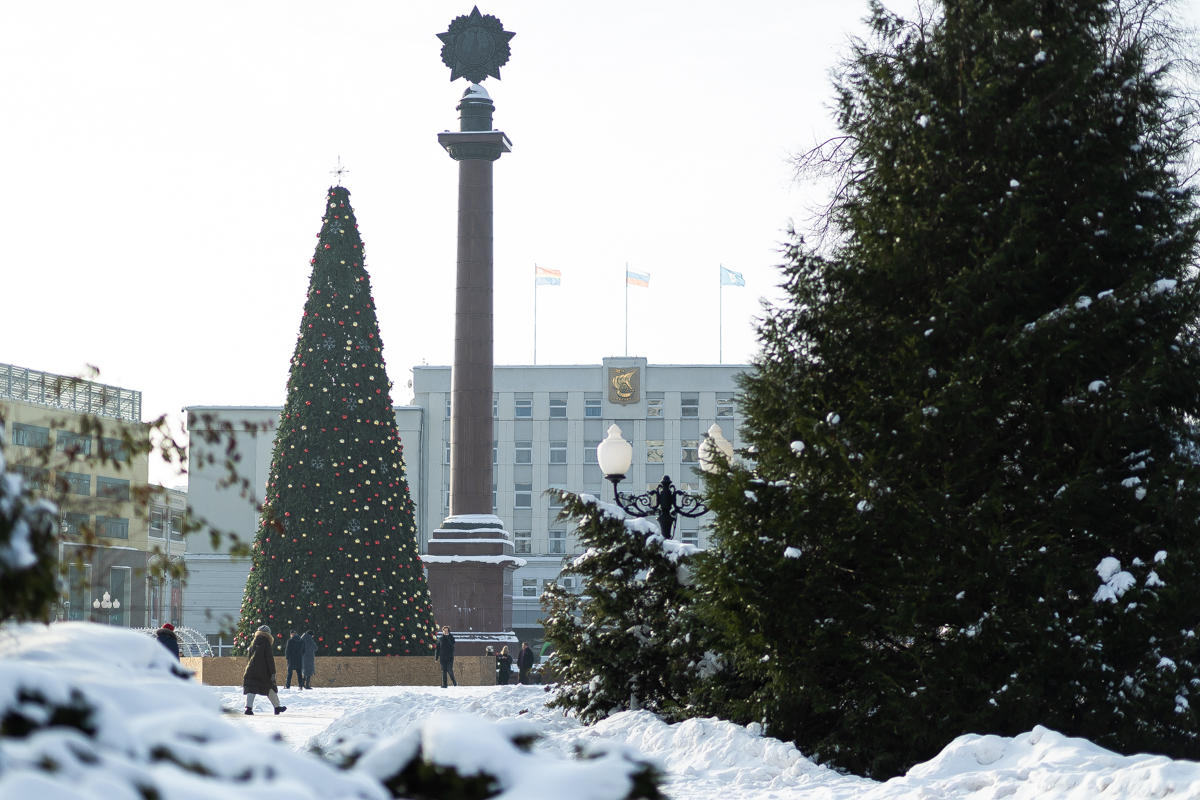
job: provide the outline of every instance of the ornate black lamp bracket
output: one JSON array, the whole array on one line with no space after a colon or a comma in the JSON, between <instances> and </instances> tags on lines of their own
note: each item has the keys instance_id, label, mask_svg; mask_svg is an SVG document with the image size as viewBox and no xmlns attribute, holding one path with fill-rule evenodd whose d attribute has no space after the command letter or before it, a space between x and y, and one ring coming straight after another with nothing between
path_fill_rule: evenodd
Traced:
<instances>
[{"instance_id":1,"label":"ornate black lamp bracket","mask_svg":"<svg viewBox=\"0 0 1200 800\"><path fill-rule=\"evenodd\" d=\"M676 518L680 516L691 518L699 517L708 512L707 508L699 497L676 489L669 476L665 476L656 489L640 494L622 494L618 487L619 482L624 479L625 475L612 475L608 477L614 488L614 497L618 506L631 516L639 518L656 517L663 535L666 539L671 539Z\"/></svg>"}]
</instances>

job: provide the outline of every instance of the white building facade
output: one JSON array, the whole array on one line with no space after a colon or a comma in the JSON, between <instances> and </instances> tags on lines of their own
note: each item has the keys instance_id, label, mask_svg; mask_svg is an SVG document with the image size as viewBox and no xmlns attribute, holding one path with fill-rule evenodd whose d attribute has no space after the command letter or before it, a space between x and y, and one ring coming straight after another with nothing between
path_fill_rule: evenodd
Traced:
<instances>
[{"instance_id":1,"label":"white building facade","mask_svg":"<svg viewBox=\"0 0 1200 800\"><path fill-rule=\"evenodd\" d=\"M519 639L540 641L540 596L547 585L558 580L565 559L581 552L571 523L557 521L559 511L546 490L558 488L612 498L612 490L596 462L595 448L614 422L634 448L633 463L621 491L639 493L655 486L668 474L680 490L700 489L698 447L714 421L738 448L737 376L747 369L741 365L652 365L642 358L609 358L599 365L503 366L494 367L494 511L513 538L514 552L527 563L514 574L513 623ZM279 408L188 407L191 448L189 498L196 520L249 541L257 528L256 506L267 480ZM395 408L417 520L420 552L448 514L450 366L420 366L413 368L413 404ZM228 642L219 632L238 618L249 562L228 556L228 547L211 548L206 534L189 536L186 560L190 574L184 615L190 625L207 634L216 654ZM240 457L239 474L248 479L256 497L243 497L238 487L222 487L223 443L208 445L198 433L230 422ZM680 519L675 538L706 546L706 519ZM203 464L211 453L217 465Z\"/></svg>"}]
</instances>

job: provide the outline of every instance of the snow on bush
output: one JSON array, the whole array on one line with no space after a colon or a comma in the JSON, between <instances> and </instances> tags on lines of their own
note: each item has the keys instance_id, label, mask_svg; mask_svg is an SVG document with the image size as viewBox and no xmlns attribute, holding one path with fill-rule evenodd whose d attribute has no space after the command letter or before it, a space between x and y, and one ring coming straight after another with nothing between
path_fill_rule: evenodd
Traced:
<instances>
[{"instance_id":1,"label":"snow on bush","mask_svg":"<svg viewBox=\"0 0 1200 800\"><path fill-rule=\"evenodd\" d=\"M50 605L57 597L55 574L57 539L58 509L47 500L34 500L21 476L6 472L7 464L0 453L0 621L11 619L43 619ZM0 429L0 444L4 443Z\"/></svg>"},{"instance_id":2,"label":"snow on bush","mask_svg":"<svg viewBox=\"0 0 1200 800\"><path fill-rule=\"evenodd\" d=\"M88 623L10 625L0 630L0 800L265 800L386 800L390 797L454 798L527 797L621 800L658 797L658 767L627 747L600 745L577 748L572 758L530 749L539 732L517 720L496 724L475 716L420 714L421 719L397 736L377 742L360 736L334 752L342 758L324 759L312 753L291 751L284 743L222 719L222 705L216 690L195 682L163 646L141 633Z\"/></svg>"},{"instance_id":3,"label":"snow on bush","mask_svg":"<svg viewBox=\"0 0 1200 800\"><path fill-rule=\"evenodd\" d=\"M347 772L222 720L220 703L211 689L193 681L162 645L140 633L87 623L64 623L47 627L39 624L12 625L0 630L0 800L194 800L201 797L234 800L285 797L295 800L349 798L384 800L388 795L381 785L364 774Z\"/></svg>"},{"instance_id":4,"label":"snow on bush","mask_svg":"<svg viewBox=\"0 0 1200 800\"><path fill-rule=\"evenodd\" d=\"M389 788L393 797L451 797L463 800L516 800L533 796L579 800L660 799L658 766L640 756L635 749L604 741L578 748L575 760L532 749L540 735L534 726L518 718L489 725L470 715L438 713L402 733L371 743L360 751L352 744L347 754L354 771L371 776Z\"/></svg>"}]
</instances>

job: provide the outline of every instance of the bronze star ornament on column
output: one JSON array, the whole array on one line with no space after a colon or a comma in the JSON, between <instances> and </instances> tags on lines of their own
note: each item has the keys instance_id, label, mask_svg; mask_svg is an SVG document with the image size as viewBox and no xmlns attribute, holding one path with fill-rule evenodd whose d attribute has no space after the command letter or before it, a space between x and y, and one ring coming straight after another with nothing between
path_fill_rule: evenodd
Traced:
<instances>
[{"instance_id":1,"label":"bronze star ornament on column","mask_svg":"<svg viewBox=\"0 0 1200 800\"><path fill-rule=\"evenodd\" d=\"M488 75L500 80L500 69L509 59L511 53L509 42L516 32L505 31L499 19L494 16L481 14L476 6L469 15L456 17L450 24L447 32L436 34L443 43L441 57L445 65L451 68L451 82L462 76L472 83L482 83Z\"/></svg>"}]
</instances>

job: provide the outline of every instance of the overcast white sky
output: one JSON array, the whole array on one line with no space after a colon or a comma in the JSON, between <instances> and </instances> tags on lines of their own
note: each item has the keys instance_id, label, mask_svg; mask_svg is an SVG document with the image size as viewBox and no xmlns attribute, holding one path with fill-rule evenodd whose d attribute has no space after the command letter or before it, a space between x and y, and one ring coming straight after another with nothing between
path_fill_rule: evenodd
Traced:
<instances>
[{"instance_id":1,"label":"overcast white sky","mask_svg":"<svg viewBox=\"0 0 1200 800\"><path fill-rule=\"evenodd\" d=\"M340 154L365 242L394 400L406 403L412 364L449 364L452 354L457 166L436 143L436 132L457 127L455 106L467 84L449 81L436 36L472 2L288 2L8 3L0 30L0 87L4 280L0 361L71 375L97 364L103 381L143 391L145 418L191 405L281 404L330 173ZM650 289L630 288L629 352L657 363L715 363L718 358L718 264L744 273L747 287L724 289L724 361L745 362L755 351L753 321L761 298L775 295L780 246L790 219L802 224L816 194L792 182L787 158L830 131L828 73L866 12L866 1L609 2L595 3L490 0L479 7L517 33L501 80L484 83L496 103L495 123L515 144L495 166L496 361L507 365L533 361L533 264L563 270L563 286L539 288L538 363L593 363L624 351L624 266L651 273Z\"/></svg>"}]
</instances>

